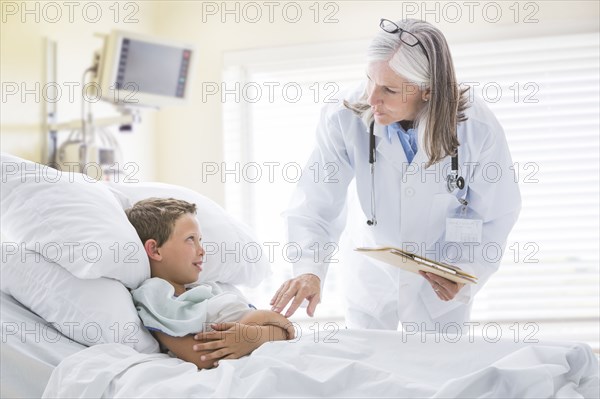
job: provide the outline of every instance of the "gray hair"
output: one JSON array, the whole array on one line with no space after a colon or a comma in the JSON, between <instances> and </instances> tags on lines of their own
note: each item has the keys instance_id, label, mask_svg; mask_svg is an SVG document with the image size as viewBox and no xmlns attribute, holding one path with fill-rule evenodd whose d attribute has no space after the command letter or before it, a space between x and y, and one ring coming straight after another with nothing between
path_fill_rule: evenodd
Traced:
<instances>
[{"instance_id":1,"label":"gray hair","mask_svg":"<svg viewBox=\"0 0 600 399\"><path fill-rule=\"evenodd\" d=\"M467 96L468 87L460 91L456 76L450 50L445 38L441 31L427 22L413 19L395 21L402 30L412 33L422 45L409 46L402 42L399 33L392 34L381 30L372 41L367 52L367 62L387 61L390 68L398 75L419 86L420 90L431 89L431 99L426 103L414 122L419 137L423 137L424 148L429 158L427 167L438 162L445 157L454 155L459 145L456 132L458 123L466 120ZM343 102L345 106L353 111L369 126L374 119L371 107L367 102L367 90L356 103Z\"/></svg>"}]
</instances>

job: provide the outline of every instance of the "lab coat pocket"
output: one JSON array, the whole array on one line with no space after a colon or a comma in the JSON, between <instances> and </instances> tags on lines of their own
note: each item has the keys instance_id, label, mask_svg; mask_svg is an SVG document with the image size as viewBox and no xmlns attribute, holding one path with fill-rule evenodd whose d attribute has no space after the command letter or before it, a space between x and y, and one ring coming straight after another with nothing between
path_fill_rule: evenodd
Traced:
<instances>
[{"instance_id":1,"label":"lab coat pocket","mask_svg":"<svg viewBox=\"0 0 600 399\"><path fill-rule=\"evenodd\" d=\"M429 248L445 235L446 223L446 219L455 207L459 205L458 201L454 195L447 193L435 194L432 199L427 225L426 246Z\"/></svg>"}]
</instances>

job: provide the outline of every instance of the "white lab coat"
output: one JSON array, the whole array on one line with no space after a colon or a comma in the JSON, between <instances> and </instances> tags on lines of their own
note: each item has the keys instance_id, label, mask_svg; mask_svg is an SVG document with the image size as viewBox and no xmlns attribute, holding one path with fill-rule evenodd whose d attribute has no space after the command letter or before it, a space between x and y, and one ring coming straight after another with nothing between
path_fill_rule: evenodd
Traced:
<instances>
[{"instance_id":1,"label":"white lab coat","mask_svg":"<svg viewBox=\"0 0 600 399\"><path fill-rule=\"evenodd\" d=\"M449 323L463 323L469 319L470 307L475 294L498 268L507 237L518 217L521 201L510 154L502 127L481 99L474 98L467 111L468 120L458 126L460 175L465 179L465 189L447 193L446 177L450 168L450 156L425 170L427 159L421 136L419 139L419 150L410 165L397 135L388 138L386 126L375 125L376 145L376 168L375 181L377 226L366 226L366 220L371 217L371 178L368 157L369 139L368 126L343 105L341 97L337 102L324 107L317 131L317 143L298 183L288 210L284 213L288 241L301 245L302 257L294 265L294 275L312 273L320 277L323 285L328 267L325 257L331 254L330 243L336 243L347 221L354 246L391 245L401 247L433 259L454 264L479 278L478 285L464 287L453 300L446 302L439 299L428 282L420 276L377 262L355 252L338 267L343 275L346 301L346 323L348 327L396 329L399 322L412 324L411 329L445 330ZM466 196L469 217L483 220L481 244L466 244L445 241L446 217L453 217L460 209L459 199ZM356 178L356 190L362 214L345 215L348 186ZM342 98L356 101L363 91L361 87ZM315 164L321 172L315 173Z\"/></svg>"}]
</instances>

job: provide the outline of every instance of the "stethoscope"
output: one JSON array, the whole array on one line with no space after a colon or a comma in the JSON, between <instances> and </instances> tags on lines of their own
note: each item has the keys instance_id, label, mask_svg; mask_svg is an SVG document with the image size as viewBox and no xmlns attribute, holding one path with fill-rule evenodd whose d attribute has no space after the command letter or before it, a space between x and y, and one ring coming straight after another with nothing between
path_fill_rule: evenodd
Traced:
<instances>
[{"instance_id":1,"label":"stethoscope","mask_svg":"<svg viewBox=\"0 0 600 399\"><path fill-rule=\"evenodd\" d=\"M372 226L377 226L375 199L375 170L376 154L374 128L374 120L370 125L369 150L369 159L371 178L371 218L367 221L367 225ZM447 189L450 194L457 188L461 190L463 189L465 183L463 177L458 175L458 150L451 159L451 170L447 177Z\"/></svg>"}]
</instances>

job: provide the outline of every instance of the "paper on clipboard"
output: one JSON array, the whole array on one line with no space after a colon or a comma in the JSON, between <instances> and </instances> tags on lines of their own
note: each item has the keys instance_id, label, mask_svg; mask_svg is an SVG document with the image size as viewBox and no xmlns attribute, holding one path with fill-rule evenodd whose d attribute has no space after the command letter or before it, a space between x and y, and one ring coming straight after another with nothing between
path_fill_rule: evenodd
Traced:
<instances>
[{"instance_id":1,"label":"paper on clipboard","mask_svg":"<svg viewBox=\"0 0 600 399\"><path fill-rule=\"evenodd\" d=\"M443 263L434 261L408 252L398 248L392 247L373 247L371 248L357 248L354 250L365 255L393 266L399 267L405 270L415 273L422 271L435 274L439 276L458 283L469 284L477 284L477 277L471 275L463 271L458 267Z\"/></svg>"}]
</instances>

